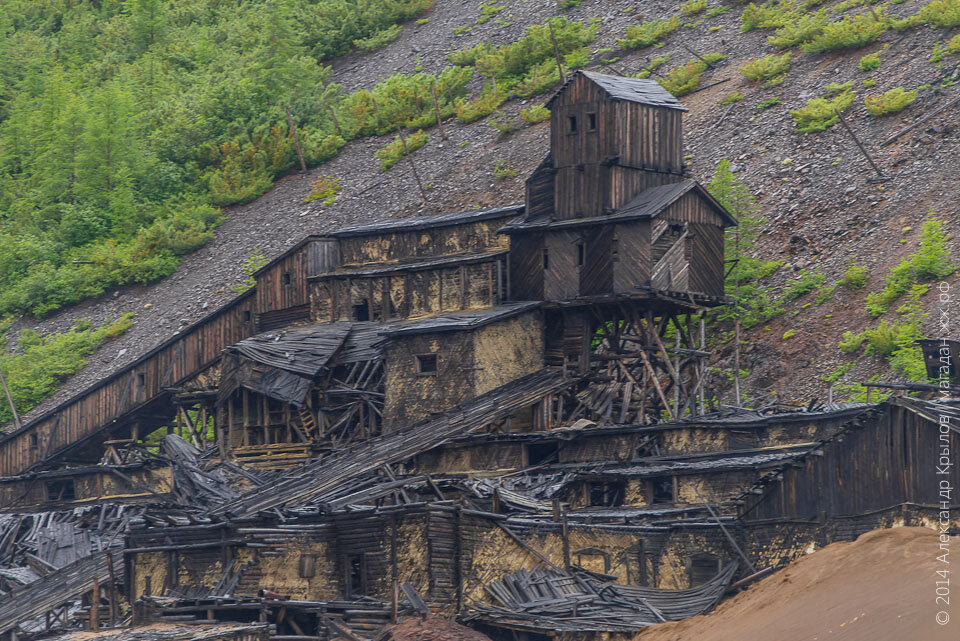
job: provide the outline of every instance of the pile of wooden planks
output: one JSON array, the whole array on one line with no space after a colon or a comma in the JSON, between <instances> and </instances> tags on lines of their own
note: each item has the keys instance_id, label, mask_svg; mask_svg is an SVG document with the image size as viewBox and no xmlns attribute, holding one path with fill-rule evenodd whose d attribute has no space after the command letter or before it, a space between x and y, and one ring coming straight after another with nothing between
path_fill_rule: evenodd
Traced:
<instances>
[{"instance_id":1,"label":"pile of wooden planks","mask_svg":"<svg viewBox=\"0 0 960 641\"><path fill-rule=\"evenodd\" d=\"M499 606L477 605L466 619L514 629L539 630L629 632L665 621L682 619L708 612L724 594L738 566L732 562L709 582L697 587L680 591L666 591L643 587L618 584L602 580L591 573L539 568L530 571L521 570L484 586Z\"/></svg>"}]
</instances>

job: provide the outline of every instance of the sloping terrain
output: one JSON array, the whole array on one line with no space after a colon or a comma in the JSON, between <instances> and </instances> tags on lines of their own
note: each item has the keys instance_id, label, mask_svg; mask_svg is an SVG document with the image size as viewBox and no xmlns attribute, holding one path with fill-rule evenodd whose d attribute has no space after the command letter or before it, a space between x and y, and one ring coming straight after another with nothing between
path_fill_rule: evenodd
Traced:
<instances>
[{"instance_id":1,"label":"sloping terrain","mask_svg":"<svg viewBox=\"0 0 960 641\"><path fill-rule=\"evenodd\" d=\"M931 529L902 527L868 532L853 542L835 543L800 559L720 605L709 614L647 628L636 637L637 641L726 641L733 639L792 641L824 641L830 639L849 641L906 641L912 639L943 640L956 638L956 623L937 624L938 611L951 612L949 607L935 604L936 572L950 567L938 561L938 535Z\"/></svg>"},{"instance_id":2,"label":"sloping terrain","mask_svg":"<svg viewBox=\"0 0 960 641\"><path fill-rule=\"evenodd\" d=\"M879 289L888 270L916 248L917 236L928 211L935 210L950 228L959 221L956 186L959 169L960 114L954 107L882 150L879 142L960 94L955 87L940 88L940 83L955 76L956 54L936 66L928 59L945 32L920 26L902 34L891 30L865 49L825 54L796 54L784 83L769 89L747 83L736 69L745 61L776 52L766 41L772 30L740 31L741 4L714 18L701 14L663 40L663 47L620 53L614 41L639 20L678 15L673 3L613 3L606 0L588 0L562 14L580 21L596 15L601 25L593 48L614 50L596 54L592 64L609 73L636 74L655 58L671 55L664 72L706 53L722 53L726 58L704 73L699 85L708 88L681 99L688 109L685 134L691 174L706 183L720 159L730 159L739 179L756 194L765 224L757 247L761 257L785 262L763 285L779 295L804 268L824 274L826 284L836 283L852 260L865 264L871 275L866 289L852 292L840 287L823 305L810 304L812 295L784 304L785 313L748 333L742 367L751 372L747 382L752 402L824 397L826 385L819 378L849 359L835 344L843 330L859 331L876 323L864 310L864 293ZM124 312L137 312L135 327L102 348L82 370L34 412L46 409L136 358L187 323L194 321L234 296L228 285L242 280L241 264L256 249L271 258L307 234L380 218L458 210L523 200L523 179L546 154L548 125L541 123L502 137L484 120L471 124L445 122L446 142L433 127L428 145L411 156L428 194L423 204L406 159L384 174L372 154L392 139L378 136L351 142L332 160L303 174L290 174L254 203L225 209L226 219L211 243L187 257L173 277L145 287L132 286L61 311L39 323L24 317L14 327L60 332L84 316L96 323ZM422 25L408 24L398 39L376 53L345 56L333 62L335 80L347 88L368 87L397 71L438 73L446 64L447 53L483 42L503 44L516 40L527 27L560 12L556 4L505 0L497 19L477 25L478 6L468 0L439 0ZM845 117L890 180L870 183L871 169L840 125L815 134L797 134L788 112L822 93L827 83L856 81L857 98ZM902 86L909 89L932 83L907 110L881 119L866 114L863 95ZM339 178L344 186L335 204L303 203L313 179L322 174ZM864 380L877 374L896 379L881 358L861 358L843 380ZM922 299L931 315L923 322L926 333L939 336L935 290ZM861 56L884 48L882 67L868 75L856 69ZM544 102L542 98L509 101L502 110L514 118L521 107ZM910 0L889 9L894 15L913 15L924 2ZM731 346L717 345L719 367L732 369ZM492 169L499 159L519 174L499 181ZM767 110L756 106L772 96L781 102ZM736 91L743 98L726 106L718 104ZM469 33L454 35L454 27L471 25ZM877 81L869 92L861 86L867 77ZM955 314L959 306L951 301L945 311Z\"/></svg>"}]
</instances>

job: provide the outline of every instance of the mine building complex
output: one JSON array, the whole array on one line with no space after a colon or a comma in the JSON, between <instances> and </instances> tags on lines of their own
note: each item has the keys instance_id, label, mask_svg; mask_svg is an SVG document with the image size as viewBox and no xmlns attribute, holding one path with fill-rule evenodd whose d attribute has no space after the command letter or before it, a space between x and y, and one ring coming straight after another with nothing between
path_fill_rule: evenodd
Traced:
<instances>
[{"instance_id":1,"label":"mine building complex","mask_svg":"<svg viewBox=\"0 0 960 641\"><path fill-rule=\"evenodd\" d=\"M956 528L941 508L940 482L960 485L956 468L937 474L942 448L957 450L959 409L951 402L894 397L878 404L825 404L756 410L719 406L708 385L707 316L729 300L725 295L724 233L737 222L683 167L682 106L655 82L579 71L550 100L550 152L526 182L526 203L423 218L389 220L307 237L256 273L256 286L108 378L0 439L0 636L30 638L80 622L94 628L162 621L208 626L234 624L221 638L299 641L384 639L385 626L407 615L452 617L499 640L540 641L549 637L628 639L643 626L705 613L727 593L811 550L876 528L911 524Z\"/></svg>"}]
</instances>

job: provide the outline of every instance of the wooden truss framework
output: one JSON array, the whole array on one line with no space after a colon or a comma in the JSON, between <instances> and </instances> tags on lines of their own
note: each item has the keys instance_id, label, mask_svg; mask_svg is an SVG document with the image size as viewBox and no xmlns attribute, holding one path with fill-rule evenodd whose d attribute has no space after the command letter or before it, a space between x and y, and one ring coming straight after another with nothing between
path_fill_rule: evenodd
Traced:
<instances>
[{"instance_id":1,"label":"wooden truss framework","mask_svg":"<svg viewBox=\"0 0 960 641\"><path fill-rule=\"evenodd\" d=\"M705 350L704 320L701 315L698 321L693 314L697 310L678 307L658 313L627 302L612 306L592 306L590 327L596 329L584 338L584 354L579 361L576 373L588 375L587 384L551 400L545 410L550 424L571 424L581 418L604 424L651 424L705 413L707 409L704 384L708 373L707 360L711 354Z\"/></svg>"},{"instance_id":2,"label":"wooden truss framework","mask_svg":"<svg viewBox=\"0 0 960 641\"><path fill-rule=\"evenodd\" d=\"M245 449L286 444L319 451L344 447L358 440L364 440L382 433L385 371L380 357L339 365L314 382L302 406L273 399L245 389L235 391L222 413L221 420L232 429L240 428L241 434L229 440L235 448Z\"/></svg>"}]
</instances>

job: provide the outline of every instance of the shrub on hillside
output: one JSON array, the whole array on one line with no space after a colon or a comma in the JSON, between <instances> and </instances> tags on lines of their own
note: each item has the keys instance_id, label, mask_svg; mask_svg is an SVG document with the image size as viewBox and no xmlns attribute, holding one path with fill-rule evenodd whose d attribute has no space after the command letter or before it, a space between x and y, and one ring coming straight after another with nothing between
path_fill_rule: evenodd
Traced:
<instances>
[{"instance_id":1,"label":"shrub on hillside","mask_svg":"<svg viewBox=\"0 0 960 641\"><path fill-rule=\"evenodd\" d=\"M867 72L875 70L881 66L880 52L876 52L874 53L868 54L860 58L858 66L860 71Z\"/></svg>"},{"instance_id":2,"label":"shrub on hillside","mask_svg":"<svg viewBox=\"0 0 960 641\"><path fill-rule=\"evenodd\" d=\"M381 161L380 171L385 172L397 164L405 156L419 149L425 145L429 139L429 135L422 131L418 131L402 139L399 135L393 141L383 148L375 152L375 156Z\"/></svg>"},{"instance_id":3,"label":"shrub on hillside","mask_svg":"<svg viewBox=\"0 0 960 641\"><path fill-rule=\"evenodd\" d=\"M788 23L777 29L774 35L768 38L768 43L779 49L786 49L814 39L821 34L828 23L827 11L821 10L814 14L804 14L795 20Z\"/></svg>"},{"instance_id":4,"label":"shrub on hillside","mask_svg":"<svg viewBox=\"0 0 960 641\"><path fill-rule=\"evenodd\" d=\"M806 53L818 53L840 49L855 49L863 47L876 41L890 26L882 8L875 11L879 20L871 13L844 17L840 20L826 25L821 33L809 41L800 45L801 50Z\"/></svg>"},{"instance_id":5,"label":"shrub on hillside","mask_svg":"<svg viewBox=\"0 0 960 641\"><path fill-rule=\"evenodd\" d=\"M839 119L837 112L843 112L851 106L855 97L852 91L846 90L832 99L822 98L811 99L803 108L790 111L796 126L795 131L799 133L808 133L822 131L835 124Z\"/></svg>"},{"instance_id":6,"label":"shrub on hillside","mask_svg":"<svg viewBox=\"0 0 960 641\"><path fill-rule=\"evenodd\" d=\"M741 30L747 32L754 29L765 28L777 29L793 22L801 16L796 8L795 2L788 0L781 0L777 3L769 2L759 5L752 2L745 7L741 16Z\"/></svg>"},{"instance_id":7,"label":"shrub on hillside","mask_svg":"<svg viewBox=\"0 0 960 641\"><path fill-rule=\"evenodd\" d=\"M868 113L874 116L880 116L898 112L904 109L915 101L919 92L916 90L907 91L902 88L895 88L883 94L870 95L865 97L865 102Z\"/></svg>"},{"instance_id":8,"label":"shrub on hillside","mask_svg":"<svg viewBox=\"0 0 960 641\"><path fill-rule=\"evenodd\" d=\"M462 122L467 123L471 123L495 112L498 108L506 99L506 95L491 92L469 100L459 99L454 108L457 118Z\"/></svg>"},{"instance_id":9,"label":"shrub on hillside","mask_svg":"<svg viewBox=\"0 0 960 641\"><path fill-rule=\"evenodd\" d=\"M789 52L779 56L775 54L753 60L739 67L739 71L744 77L752 82L758 83L783 74L789 69L791 61L791 54Z\"/></svg>"},{"instance_id":10,"label":"shrub on hillside","mask_svg":"<svg viewBox=\"0 0 960 641\"><path fill-rule=\"evenodd\" d=\"M543 105L536 105L531 107L521 109L520 116L523 121L529 124L534 124L549 119L551 115L550 109Z\"/></svg>"},{"instance_id":11,"label":"shrub on hillside","mask_svg":"<svg viewBox=\"0 0 960 641\"><path fill-rule=\"evenodd\" d=\"M623 39L616 39L617 44L624 49L642 49L655 44L680 27L680 20L677 16L667 19L656 19L644 22L638 25L632 25L627 28Z\"/></svg>"},{"instance_id":12,"label":"shrub on hillside","mask_svg":"<svg viewBox=\"0 0 960 641\"><path fill-rule=\"evenodd\" d=\"M680 10L683 15L692 16L700 13L706 10L707 4L707 0L691 0L680 4Z\"/></svg>"},{"instance_id":13,"label":"shrub on hillside","mask_svg":"<svg viewBox=\"0 0 960 641\"><path fill-rule=\"evenodd\" d=\"M929 3L922 7L918 13L918 17L925 22L943 28L960 26L960 0L931 0Z\"/></svg>"},{"instance_id":14,"label":"shrub on hillside","mask_svg":"<svg viewBox=\"0 0 960 641\"><path fill-rule=\"evenodd\" d=\"M869 278L869 271L866 267L859 265L851 264L845 272L842 278L840 279L839 284L844 286L852 290L857 290L865 287Z\"/></svg>"},{"instance_id":15,"label":"shrub on hillside","mask_svg":"<svg viewBox=\"0 0 960 641\"><path fill-rule=\"evenodd\" d=\"M691 60L686 64L671 70L665 78L658 78L657 82L670 93L679 98L692 92L698 88L701 75L707 68L707 64L702 60ZM711 63L724 58L719 54L708 54L703 58Z\"/></svg>"},{"instance_id":16,"label":"shrub on hillside","mask_svg":"<svg viewBox=\"0 0 960 641\"><path fill-rule=\"evenodd\" d=\"M374 51L383 47L397 39L402 31L402 25L398 24L394 24L378 32L367 38L355 39L352 44L360 51L366 53Z\"/></svg>"}]
</instances>

